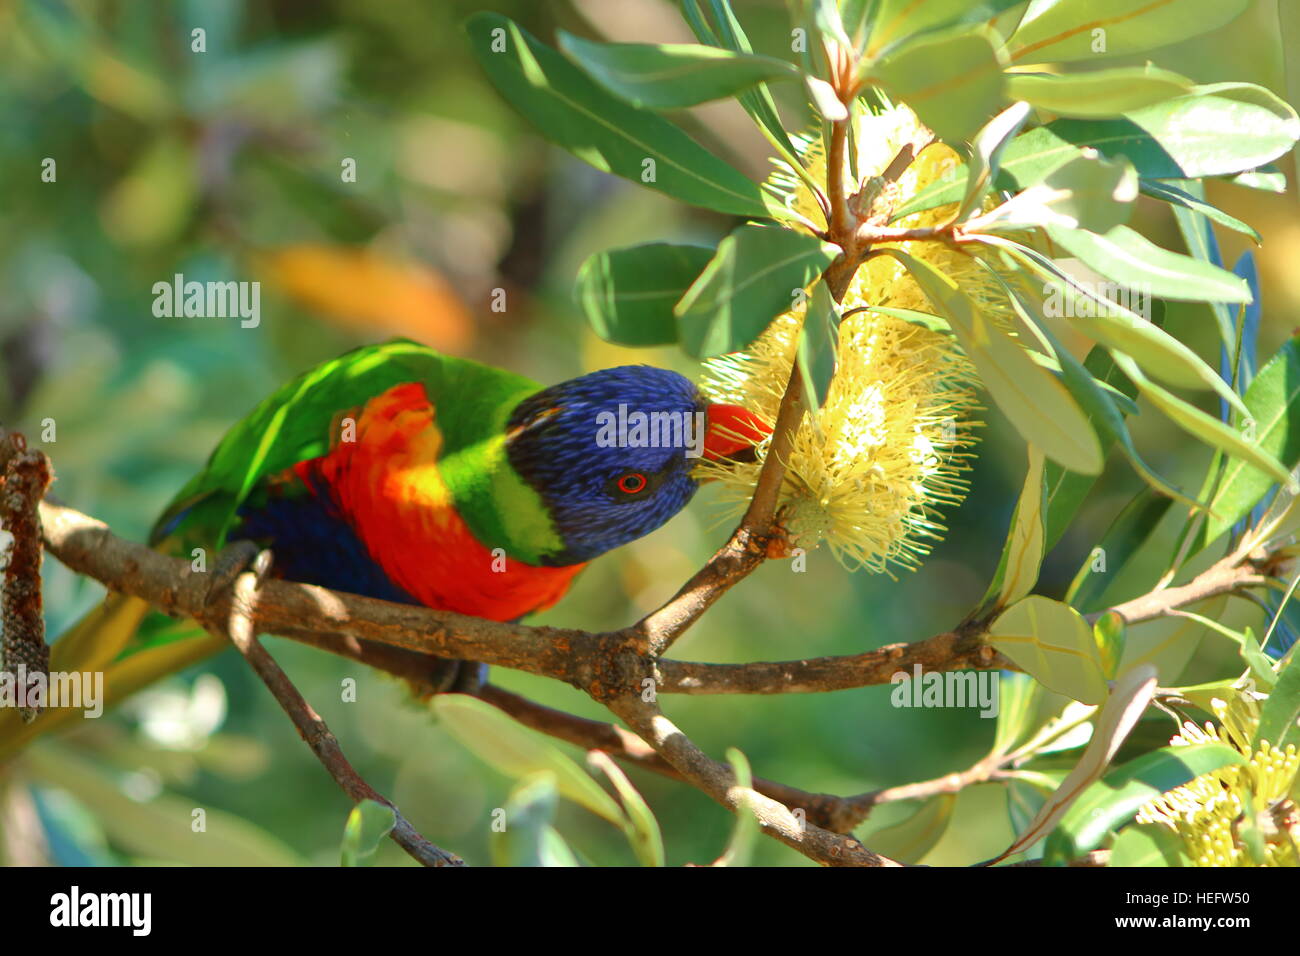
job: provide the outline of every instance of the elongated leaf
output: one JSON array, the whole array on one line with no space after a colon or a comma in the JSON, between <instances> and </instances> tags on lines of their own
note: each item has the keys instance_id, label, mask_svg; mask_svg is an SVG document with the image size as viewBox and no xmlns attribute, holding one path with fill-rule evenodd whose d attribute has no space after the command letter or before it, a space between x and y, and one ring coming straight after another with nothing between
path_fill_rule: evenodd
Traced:
<instances>
[{"instance_id":1,"label":"elongated leaf","mask_svg":"<svg viewBox=\"0 0 1300 956\"><path fill-rule=\"evenodd\" d=\"M955 793L938 795L926 801L908 818L897 824L877 830L865 838L865 842L876 852L903 863L918 864L938 843L947 831L951 820L957 797Z\"/></svg>"},{"instance_id":2,"label":"elongated leaf","mask_svg":"<svg viewBox=\"0 0 1300 956\"><path fill-rule=\"evenodd\" d=\"M1094 474L1101 470L1102 460L1099 442L1086 417L1057 378L1030 359L1023 348L979 313L973 301L948 277L926 263L893 249L889 249L908 269L937 310L945 313L958 339L976 367L982 381L1004 413L1026 440L1038 446L1046 455L1073 470Z\"/></svg>"},{"instance_id":3,"label":"elongated leaf","mask_svg":"<svg viewBox=\"0 0 1300 956\"><path fill-rule=\"evenodd\" d=\"M1028 468L999 564L982 605L997 608L1007 607L1026 596L1036 584L1045 550L1044 510L1045 506L1044 463L1043 453L1031 444L1028 448Z\"/></svg>"},{"instance_id":4,"label":"elongated leaf","mask_svg":"<svg viewBox=\"0 0 1300 956\"><path fill-rule=\"evenodd\" d=\"M855 17L846 12L844 17L849 33L854 31L853 23L864 22L871 24L869 44L866 53L869 58L877 57L892 44L906 42L909 38L925 32L968 23L987 23L1018 4L1018 0L891 0L876 0L859 6L870 12L858 12Z\"/></svg>"},{"instance_id":5,"label":"elongated leaf","mask_svg":"<svg viewBox=\"0 0 1300 956\"><path fill-rule=\"evenodd\" d=\"M1144 370L1165 381L1183 387L1212 389L1244 415L1247 411L1240 398L1220 376L1187 346L1149 321L1119 304L1125 298L1136 304L1136 296L1113 281L1106 280L1082 264L1069 260L1053 261L1035 250L995 237L987 237L990 241L1051 282L1041 309L1045 316L1064 317L1095 341L1136 358Z\"/></svg>"},{"instance_id":6,"label":"elongated leaf","mask_svg":"<svg viewBox=\"0 0 1300 956\"><path fill-rule=\"evenodd\" d=\"M1084 229L1068 229L1050 225L1047 230L1051 239L1100 274L1125 286L1149 290L1150 294L1169 300L1243 303L1252 300L1247 284L1232 273L1206 262L1166 250L1152 243L1139 233L1123 225L1118 225L1101 235Z\"/></svg>"},{"instance_id":7,"label":"elongated leaf","mask_svg":"<svg viewBox=\"0 0 1300 956\"><path fill-rule=\"evenodd\" d=\"M1246 235L1258 243L1262 238L1254 228L1212 205L1204 199L1175 185L1176 181L1140 180L1139 189L1142 194L1164 201L1173 206L1195 212L1225 227Z\"/></svg>"},{"instance_id":8,"label":"elongated leaf","mask_svg":"<svg viewBox=\"0 0 1300 956\"><path fill-rule=\"evenodd\" d=\"M345 826L341 850L342 867L353 867L365 865L377 850L379 845L395 826L395 814L391 807L370 799L366 799L357 804L349 813Z\"/></svg>"},{"instance_id":9,"label":"elongated leaf","mask_svg":"<svg viewBox=\"0 0 1300 956\"><path fill-rule=\"evenodd\" d=\"M963 221L969 213L980 208L1000 168L1001 157L1003 152L1027 120L1031 110L1026 103L1015 103L1001 112L980 131L973 142L968 166L969 170L963 200L956 216L956 221Z\"/></svg>"},{"instance_id":10,"label":"elongated leaf","mask_svg":"<svg viewBox=\"0 0 1300 956\"><path fill-rule=\"evenodd\" d=\"M1131 825L1121 831L1112 845L1107 866L1112 867L1178 867L1190 865L1190 860L1183 851L1181 839L1175 832L1162 826L1153 824L1141 826Z\"/></svg>"},{"instance_id":11,"label":"elongated leaf","mask_svg":"<svg viewBox=\"0 0 1300 956\"><path fill-rule=\"evenodd\" d=\"M1109 681L1117 677L1126 642L1126 622L1118 612L1108 611L1097 619L1093 627L1093 632L1102 664L1104 674Z\"/></svg>"},{"instance_id":12,"label":"elongated leaf","mask_svg":"<svg viewBox=\"0 0 1300 956\"><path fill-rule=\"evenodd\" d=\"M839 311L824 282L818 282L814 287L800 332L798 356L805 383L805 394L810 398L810 408L819 409L824 404L829 386L835 372L838 341Z\"/></svg>"},{"instance_id":13,"label":"elongated leaf","mask_svg":"<svg viewBox=\"0 0 1300 956\"><path fill-rule=\"evenodd\" d=\"M1274 749L1283 750L1289 745L1294 744L1300 749L1300 666L1296 663L1300 656L1292 653L1284 662L1267 700L1262 706L1260 720L1252 747L1257 750L1262 742L1267 741Z\"/></svg>"},{"instance_id":14,"label":"elongated leaf","mask_svg":"<svg viewBox=\"0 0 1300 956\"><path fill-rule=\"evenodd\" d=\"M1245 758L1229 745L1218 743L1203 743L1179 747L1166 747L1143 755L1113 770L1086 790L1073 804L1048 839L1044 849L1044 863L1062 865L1098 847L1109 832L1126 822L1147 802L1202 775L1229 765L1245 764Z\"/></svg>"},{"instance_id":15,"label":"elongated leaf","mask_svg":"<svg viewBox=\"0 0 1300 956\"><path fill-rule=\"evenodd\" d=\"M768 213L758 185L699 145L676 126L651 111L632 106L602 88L569 61L505 17L492 13L477 13L466 22L475 55L500 93L549 139L600 170L619 175L689 203L731 214L764 217Z\"/></svg>"},{"instance_id":16,"label":"elongated leaf","mask_svg":"<svg viewBox=\"0 0 1300 956\"><path fill-rule=\"evenodd\" d=\"M895 98L903 101L940 137L951 142L962 142L975 133L1003 104L1004 79L998 54L998 38L989 29L974 29L936 35L924 35L904 45L874 66L871 74Z\"/></svg>"},{"instance_id":17,"label":"elongated leaf","mask_svg":"<svg viewBox=\"0 0 1300 956\"><path fill-rule=\"evenodd\" d=\"M650 243L597 253L587 259L579 270L575 286L575 297L592 327L601 338L621 345L638 346L668 345L677 342L677 320L672 309L714 256L715 250L701 246L660 243Z\"/></svg>"},{"instance_id":18,"label":"elongated leaf","mask_svg":"<svg viewBox=\"0 0 1300 956\"><path fill-rule=\"evenodd\" d=\"M1098 609L1102 595L1110 584L1120 578L1129 562L1138 550L1150 537L1168 512L1172 499L1156 493L1153 489L1145 488L1134 496L1120 512L1097 546L1101 551L1091 553L1079 571L1066 594L1066 600L1072 605L1086 612Z\"/></svg>"},{"instance_id":19,"label":"elongated leaf","mask_svg":"<svg viewBox=\"0 0 1300 956\"><path fill-rule=\"evenodd\" d=\"M726 848L714 865L720 866L735 867L748 865L753 853L753 847L760 830L758 817L746 806L736 808L734 825ZM753 784L751 767L745 755L736 748L727 748L726 757L734 772L737 786L743 790L751 790Z\"/></svg>"},{"instance_id":20,"label":"elongated leaf","mask_svg":"<svg viewBox=\"0 0 1300 956\"><path fill-rule=\"evenodd\" d=\"M1063 62L1094 59L1099 56L1124 56L1164 46L1212 31L1232 20L1247 8L1250 0L1159 0L1145 3L1132 0L1059 0L1055 3L1035 3L1009 42L1014 59L1020 62Z\"/></svg>"},{"instance_id":21,"label":"elongated leaf","mask_svg":"<svg viewBox=\"0 0 1300 956\"><path fill-rule=\"evenodd\" d=\"M722 240L714 256L674 309L679 319L679 339L688 353L696 357L706 357L745 348L764 330L774 317L791 308L795 295L804 288L830 263L839 249L805 234L778 228L743 225Z\"/></svg>"},{"instance_id":22,"label":"elongated leaf","mask_svg":"<svg viewBox=\"0 0 1300 956\"><path fill-rule=\"evenodd\" d=\"M1045 323L1039 323L1040 330L1047 338L1059 360L1063 381L1096 429L1104 453L1116 442L1139 476L1155 491L1194 508L1204 507L1153 471L1140 455L1124 421L1124 412L1133 413L1136 409L1131 398L1137 395L1137 388L1118 369L1113 360L1100 345L1092 349L1083 365L1059 342ZM1049 461L1044 472L1047 492L1046 546L1049 550L1057 542L1096 480L1096 476L1077 474ZM1020 291L1008 289L1008 302L1018 309L1043 316L1044 302L1041 292L1022 280Z\"/></svg>"},{"instance_id":23,"label":"elongated leaf","mask_svg":"<svg viewBox=\"0 0 1300 956\"><path fill-rule=\"evenodd\" d=\"M716 31L710 26L701 9L698 0L681 0L682 13L700 42L745 54L753 53L752 46L726 0L710 0L718 27ZM743 108L757 124L785 160L793 165L800 161L782 122L770 91L765 83L759 83L755 88L741 92L738 98Z\"/></svg>"},{"instance_id":24,"label":"elongated leaf","mask_svg":"<svg viewBox=\"0 0 1300 956\"><path fill-rule=\"evenodd\" d=\"M1245 426L1261 450L1277 459L1284 467L1293 468L1300 463L1300 338L1291 338L1254 379L1244 398L1250 417ZM1211 504L1216 516L1208 519L1198 544L1202 546L1214 540L1248 513L1278 479L1249 465L1242 460L1235 458L1227 462Z\"/></svg>"},{"instance_id":25,"label":"elongated leaf","mask_svg":"<svg viewBox=\"0 0 1300 956\"><path fill-rule=\"evenodd\" d=\"M771 57L736 52L713 46L682 44L620 44L592 42L560 30L558 44L561 50L607 90L635 105L656 109L679 109L731 96L765 81L775 79L797 79L800 73L791 63Z\"/></svg>"},{"instance_id":26,"label":"elongated leaf","mask_svg":"<svg viewBox=\"0 0 1300 956\"><path fill-rule=\"evenodd\" d=\"M588 753L588 762L606 775L619 795L628 823L627 836L640 862L645 866L660 867L664 866L664 850L661 830L653 813L643 797L617 763L607 755L600 751L593 750Z\"/></svg>"},{"instance_id":27,"label":"elongated leaf","mask_svg":"<svg viewBox=\"0 0 1300 956\"><path fill-rule=\"evenodd\" d=\"M505 807L505 828L492 833L491 850L494 864L503 867L575 867L579 865L577 859L552 824L557 809L559 793L555 776L547 771L529 775L512 790Z\"/></svg>"},{"instance_id":28,"label":"elongated leaf","mask_svg":"<svg viewBox=\"0 0 1300 956\"><path fill-rule=\"evenodd\" d=\"M1127 222L1138 193L1138 179L1133 167L1125 161L1113 162L1102 158L1094 150L1085 149L1082 153L1051 172L1041 182L1029 187L979 219L983 229L1014 230L1030 227L1042 227L1065 231L1088 230L1104 233Z\"/></svg>"},{"instance_id":29,"label":"elongated leaf","mask_svg":"<svg viewBox=\"0 0 1300 956\"><path fill-rule=\"evenodd\" d=\"M1107 159L1127 158L1143 179L1195 179L1207 176L1227 176L1258 168L1288 151L1300 135L1300 122L1291 108L1281 101L1247 102L1237 97L1242 91L1229 89L1207 94L1202 87L1200 92L1135 111L1122 118L1098 120L1061 119L1021 134L1006 148L994 187L1014 192L1040 181L1047 173L1079 154L1081 147L1092 147ZM923 209L960 201L968 173L960 167L938 179L893 214L894 220Z\"/></svg>"},{"instance_id":30,"label":"elongated leaf","mask_svg":"<svg viewBox=\"0 0 1300 956\"><path fill-rule=\"evenodd\" d=\"M1084 118L1109 117L1146 107L1189 92L1195 86L1189 78L1149 65L1142 67L1127 67L1062 75L1050 74L1012 73L1007 76L1007 89L1010 98L1027 102L1058 115Z\"/></svg>"},{"instance_id":31,"label":"elongated leaf","mask_svg":"<svg viewBox=\"0 0 1300 956\"><path fill-rule=\"evenodd\" d=\"M1114 353L1114 357L1121 370L1135 382L1143 396L1174 422L1190 434L1206 443L1267 472L1276 480L1290 486L1292 482L1290 472L1271 455L1218 419L1191 405L1146 378L1132 360L1121 353Z\"/></svg>"},{"instance_id":32,"label":"elongated leaf","mask_svg":"<svg viewBox=\"0 0 1300 956\"><path fill-rule=\"evenodd\" d=\"M46 784L63 789L94 812L96 818L112 842L130 853L149 859L196 866L296 867L305 862L281 840L243 818L212 807L205 807L205 828L196 831L193 798L165 792L146 800L135 800L124 791L119 774L59 745L43 742L22 754L25 769Z\"/></svg>"},{"instance_id":33,"label":"elongated leaf","mask_svg":"<svg viewBox=\"0 0 1300 956\"><path fill-rule=\"evenodd\" d=\"M1003 672L999 680L999 711L996 719L995 738L990 754L1008 754L1029 735L1042 695L1042 685L1025 673Z\"/></svg>"},{"instance_id":34,"label":"elongated leaf","mask_svg":"<svg viewBox=\"0 0 1300 956\"><path fill-rule=\"evenodd\" d=\"M433 705L434 711L447 728L467 749L505 775L518 778L537 773L553 774L559 793L621 828L625 825L625 817L617 802L571 759L538 734L521 726L499 709L475 698L458 694L444 694L436 697Z\"/></svg>"},{"instance_id":35,"label":"elongated leaf","mask_svg":"<svg viewBox=\"0 0 1300 956\"><path fill-rule=\"evenodd\" d=\"M1154 695L1157 681L1154 669L1140 666L1127 673L1119 680L1096 719L1096 730L1080 761L1045 803L1030 824L995 862L1029 847L1055 827L1074 801L1096 780L1100 778Z\"/></svg>"},{"instance_id":36,"label":"elongated leaf","mask_svg":"<svg viewBox=\"0 0 1300 956\"><path fill-rule=\"evenodd\" d=\"M994 621L989 630L989 643L1049 689L1088 704L1100 704L1106 697L1107 689L1099 654L1090 628L1079 613L1069 606L1038 595L1030 595L1011 607Z\"/></svg>"}]
</instances>

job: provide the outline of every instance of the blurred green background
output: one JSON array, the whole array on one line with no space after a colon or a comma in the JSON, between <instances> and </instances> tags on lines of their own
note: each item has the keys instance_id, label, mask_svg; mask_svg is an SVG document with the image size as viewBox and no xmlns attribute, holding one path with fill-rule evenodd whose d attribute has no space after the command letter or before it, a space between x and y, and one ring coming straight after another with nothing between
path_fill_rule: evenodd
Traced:
<instances>
[{"instance_id":1,"label":"blurred green background","mask_svg":"<svg viewBox=\"0 0 1300 956\"><path fill-rule=\"evenodd\" d=\"M552 383L600 366L644 361L696 374L691 362L670 350L628 351L599 342L576 313L568 295L577 265L594 250L655 239L715 241L734 224L598 173L545 143L495 93L472 61L459 22L482 6L508 14L547 40L556 27L613 40L689 40L686 28L666 0L471 3L467 1L0 2L0 386L0 419L35 438L52 418L58 496L137 540L230 424L287 378L358 343L403 334ZM40 743L0 772L0 858L9 863L244 862L336 863L348 804L241 658L229 651L140 695L119 711ZM948 629L980 598L997 559L1025 463L1019 439L990 411L967 503L947 515L952 531L920 570L895 579L843 571L826 552L813 552L803 575L775 562L736 589L677 646L675 656L714 661L782 659L855 652ZM887 686L829 695L666 699L667 713L713 755L739 746L758 774L817 792L852 793L962 770L988 750L994 724L970 710L894 710ZM285 640L267 645L335 732L352 761L427 837L477 863L487 863L490 816L512 785L464 750L392 680ZM544 622L594 629L618 627L666 599L724 538L731 524L708 490L666 528L596 563ZM1265 235L1258 256L1264 299L1261 359L1300 323L1300 222L1295 198L1211 183L1210 199ZM1159 55L1160 64L1202 81L1248 80L1287 94L1278 0L1261 0L1233 26ZM665 830L669 864L711 861L723 848L732 823L724 811L687 786L633 771ZM261 325L245 330L236 319L155 318L152 285L181 272L188 279L261 280ZM1002 789L983 785L962 793L951 830L926 862L968 863L996 854L1012 837ZM1047 565L1040 590L1058 596L1139 482L1116 461ZM702 141L759 179L768 173L767 147L734 103L699 108L687 121ZM1172 478L1195 487L1207 457L1148 414L1133 429L1148 458ZM608 865L634 862L622 835L584 811L565 804L557 826L584 857ZM56 634L101 598L102 589L47 562L49 633ZM739 0L737 9L759 51L788 56L788 12L779 0ZM603 711L569 687L498 668L492 680L553 706L600 719ZM1181 248L1168 207L1143 201L1138 227L1160 244ZM1173 330L1214 360L1215 332L1200 315L1171 312ZM1131 569L1108 593L1117 600L1146 590L1160 570L1153 561ZM772 841L759 842L756 863L801 864L808 861ZM907 816L910 806L882 807L858 835ZM1242 236L1219 234L1229 267L1244 249ZM1190 669L1210 673L1225 655L1209 647ZM188 836L194 807L210 814L203 839ZM781 102L789 126L807 121L803 103ZM357 679L357 703L342 702L341 681ZM386 842L379 863L412 863ZM41 181L44 159L55 159L57 180ZM505 289L505 311L491 310L494 289ZM193 29L204 30L205 52L192 51ZM1279 162L1294 186L1293 156ZM354 159L355 183L340 173Z\"/></svg>"}]
</instances>

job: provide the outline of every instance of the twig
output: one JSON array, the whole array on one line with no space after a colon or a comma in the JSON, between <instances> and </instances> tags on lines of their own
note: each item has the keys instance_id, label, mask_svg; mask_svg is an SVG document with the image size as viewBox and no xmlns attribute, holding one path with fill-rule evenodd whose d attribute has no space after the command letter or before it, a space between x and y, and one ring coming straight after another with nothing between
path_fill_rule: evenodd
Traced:
<instances>
[{"instance_id":1,"label":"twig","mask_svg":"<svg viewBox=\"0 0 1300 956\"><path fill-rule=\"evenodd\" d=\"M355 804L367 799L384 804L393 810L394 824L390 837L410 855L425 866L463 866L461 859L429 842L405 819L394 804L371 787L347 761L335 736L257 639L253 623L257 609L258 579L253 573L239 575L233 587L225 633L265 684L325 768Z\"/></svg>"}]
</instances>

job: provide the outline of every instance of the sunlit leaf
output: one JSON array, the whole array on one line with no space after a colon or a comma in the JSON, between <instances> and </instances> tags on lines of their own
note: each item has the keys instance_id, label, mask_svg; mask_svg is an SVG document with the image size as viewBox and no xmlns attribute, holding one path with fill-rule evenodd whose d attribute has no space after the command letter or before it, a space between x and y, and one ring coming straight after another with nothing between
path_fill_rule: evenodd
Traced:
<instances>
[{"instance_id":1,"label":"sunlit leaf","mask_svg":"<svg viewBox=\"0 0 1300 956\"><path fill-rule=\"evenodd\" d=\"M738 215L766 216L766 208L758 186L695 142L679 128L652 111L633 106L604 89L564 57L545 45L504 16L483 12L468 18L467 27L476 58L503 96L553 142L601 170L638 182L688 203ZM653 177L647 174L653 161Z\"/></svg>"},{"instance_id":2,"label":"sunlit leaf","mask_svg":"<svg viewBox=\"0 0 1300 956\"><path fill-rule=\"evenodd\" d=\"M1069 606L1039 595L1031 595L1012 606L995 620L989 630L989 643L1048 688L1084 703L1099 704L1106 698L1106 682L1099 654L1090 628L1079 613Z\"/></svg>"},{"instance_id":3,"label":"sunlit leaf","mask_svg":"<svg viewBox=\"0 0 1300 956\"><path fill-rule=\"evenodd\" d=\"M575 286L575 297L594 331L605 340L627 346L673 345L677 340L678 330L673 308L715 254L710 247L664 243L649 243L593 254L579 269Z\"/></svg>"},{"instance_id":4,"label":"sunlit leaf","mask_svg":"<svg viewBox=\"0 0 1300 956\"><path fill-rule=\"evenodd\" d=\"M812 236L780 228L743 225L721 241L714 256L674 309L679 319L679 339L688 353L696 357L706 357L740 349L750 344L776 316L790 309L796 296L833 260L839 249Z\"/></svg>"},{"instance_id":5,"label":"sunlit leaf","mask_svg":"<svg viewBox=\"0 0 1300 956\"><path fill-rule=\"evenodd\" d=\"M600 43L580 38L564 31L558 31L559 48L606 89L634 105L657 109L679 109L730 96L768 80L798 78L799 72L792 64L776 58L732 51L713 46L682 44Z\"/></svg>"}]
</instances>

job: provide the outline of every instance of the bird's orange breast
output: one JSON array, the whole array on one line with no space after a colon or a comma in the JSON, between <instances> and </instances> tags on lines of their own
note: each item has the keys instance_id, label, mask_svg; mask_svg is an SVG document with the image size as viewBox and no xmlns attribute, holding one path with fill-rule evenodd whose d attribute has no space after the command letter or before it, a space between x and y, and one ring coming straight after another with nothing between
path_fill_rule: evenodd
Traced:
<instances>
[{"instance_id":1,"label":"bird's orange breast","mask_svg":"<svg viewBox=\"0 0 1300 956\"><path fill-rule=\"evenodd\" d=\"M395 386L368 402L356 417L354 434L345 436L326 455L294 467L310 487L328 487L336 505L373 558L396 584L425 606L496 620L512 620L554 604L566 592L574 576L585 566L541 567L511 559L502 549L490 549L477 539L457 510L452 495L440 474L438 462L444 439L437 425L435 408L419 383Z\"/></svg>"}]
</instances>

